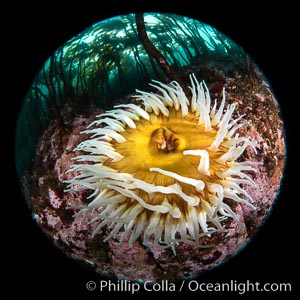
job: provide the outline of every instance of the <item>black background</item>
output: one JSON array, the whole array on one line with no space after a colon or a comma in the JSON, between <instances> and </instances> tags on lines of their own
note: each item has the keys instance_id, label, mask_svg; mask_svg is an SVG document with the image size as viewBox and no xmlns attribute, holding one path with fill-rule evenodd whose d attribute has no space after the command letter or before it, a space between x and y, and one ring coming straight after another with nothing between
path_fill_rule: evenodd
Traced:
<instances>
[{"instance_id":1,"label":"black background","mask_svg":"<svg viewBox=\"0 0 300 300\"><path fill-rule=\"evenodd\" d=\"M2 37L3 63L8 66L5 78L8 82L2 87L7 96L2 99L3 107L2 115L4 121L7 113L10 122L3 122L8 125L8 140L13 144L15 124L20 107L31 82L46 60L58 47L78 33L98 21L118 15L139 11L148 11L174 13L194 18L213 26L242 46L258 65L270 81L281 107L286 127L286 135L288 147L288 162L280 196L267 222L248 246L230 261L200 277L198 281L211 282L220 282L232 280L243 281L248 279L254 282L292 282L294 293L297 288L294 274L297 270L299 248L295 245L298 240L297 207L299 199L298 186L290 168L299 167L299 160L293 160L292 152L296 149L296 140L299 136L299 125L295 126L299 121L294 115L299 97L299 85L296 81L299 77L299 70L295 28L297 20L295 9L286 1L279 5L273 4L264 8L259 1L240 1L235 4L223 2L219 4L214 2L210 4L198 1L112 1L104 2L98 1L97 6L85 1L78 4L73 3L63 8L61 3L45 2L35 5L18 6L3 10L3 17L7 12L8 20L1 26L7 36ZM91 279L99 283L99 277L67 258L47 239L32 220L20 191L14 171L12 146L10 150L11 164L3 168L9 180L2 183L3 190L10 192L2 199L3 203L2 213L4 221L1 248L8 251L2 256L7 282L3 286L4 290L12 294L20 292L25 296L51 295L72 297L81 295L99 297L103 295L98 291L88 292L84 284ZM209 296L213 294L194 292L190 294L196 297ZM4 148L9 146L3 141ZM9 161L4 157L3 162Z\"/></svg>"}]
</instances>

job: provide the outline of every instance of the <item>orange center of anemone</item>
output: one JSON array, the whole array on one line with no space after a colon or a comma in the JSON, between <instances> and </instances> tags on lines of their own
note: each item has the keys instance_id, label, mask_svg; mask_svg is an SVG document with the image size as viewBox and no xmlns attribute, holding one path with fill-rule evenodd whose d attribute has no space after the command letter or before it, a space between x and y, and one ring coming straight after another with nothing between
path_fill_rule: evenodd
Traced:
<instances>
[{"instance_id":1,"label":"orange center of anemone","mask_svg":"<svg viewBox=\"0 0 300 300\"><path fill-rule=\"evenodd\" d=\"M122 134L127 141L123 143L112 142L116 151L125 157L116 163L109 160L104 164L120 172L131 174L136 178L157 186L169 186L176 183L177 180L169 176L155 172L150 172L150 168L158 168L178 174L182 176L204 181L204 182L209 183L219 182L219 178L215 174L216 170L221 171L227 167L214 161L222 156L229 149L220 145L220 151L215 152L209 151L209 147L215 139L218 129L216 126L206 133L204 124L198 125L198 117L193 113L189 113L187 116L183 117L180 110L170 109L170 114L168 118L160 113L157 117L154 113L150 115L150 120L141 119L140 121L135 122L136 128L127 128ZM140 189L137 194L144 199L147 203L154 205L158 205L162 203L166 196L171 204L176 203L179 208L184 211L187 203L175 194L168 194L156 193L152 198ZM182 154L186 150L196 150L198 149L204 149L208 152L210 159L210 176L200 174L197 169L202 157ZM197 195L200 199L205 193L206 187L203 193L199 193L193 186L178 181L181 187L183 192L188 195Z\"/></svg>"}]
</instances>

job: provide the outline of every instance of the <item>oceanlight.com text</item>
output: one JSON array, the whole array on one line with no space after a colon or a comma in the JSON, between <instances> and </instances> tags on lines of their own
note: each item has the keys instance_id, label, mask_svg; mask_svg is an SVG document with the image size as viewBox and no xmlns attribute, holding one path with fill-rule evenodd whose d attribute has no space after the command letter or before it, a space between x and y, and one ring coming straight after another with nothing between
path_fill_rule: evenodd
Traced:
<instances>
[{"instance_id":1,"label":"oceanlight.com text","mask_svg":"<svg viewBox=\"0 0 300 300\"><path fill-rule=\"evenodd\" d=\"M187 281L183 281L179 284L176 284L167 280L162 280L164 281L154 283L150 281L138 282L123 280L114 281L110 280L101 280L100 282L90 281L86 283L86 288L88 291L111 292L129 292L133 294L140 291L153 292L180 292L188 290L188 291L201 293L218 292L227 292L241 294L249 292L279 292L288 293L292 291L292 284L288 282L283 282L263 283L247 280L243 282L242 281L232 280L226 282L218 283L217 282L213 283L200 282L195 280Z\"/></svg>"}]
</instances>

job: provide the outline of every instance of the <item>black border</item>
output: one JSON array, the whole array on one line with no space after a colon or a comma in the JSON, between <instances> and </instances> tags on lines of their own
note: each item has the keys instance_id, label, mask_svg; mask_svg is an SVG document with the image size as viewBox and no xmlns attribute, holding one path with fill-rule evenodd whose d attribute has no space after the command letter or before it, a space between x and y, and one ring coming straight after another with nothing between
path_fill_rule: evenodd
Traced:
<instances>
[{"instance_id":1,"label":"black border","mask_svg":"<svg viewBox=\"0 0 300 300\"><path fill-rule=\"evenodd\" d=\"M294 72L297 56L293 51L295 47L295 20L293 14L294 8L287 4L263 7L256 1L242 2L238 4L214 3L208 6L194 1L186 1L166 3L155 1L116 1L110 0L103 6L84 2L79 4L71 3L69 7L62 8L59 3L47 2L41 6L27 4L23 7L18 7L18 13L11 9L10 20L6 24L5 30L8 35L5 49L10 60L8 69L13 74L8 77L9 91L9 98L5 100L9 107L9 114L13 116L14 123L10 124L12 131L9 136L13 146L14 126L20 107L30 83L45 61L60 45L87 27L101 20L118 15L139 11L150 11L174 13L197 19L215 27L241 45L259 66L271 83L280 105L285 123L288 148L288 161L280 196L267 222L250 245L227 263L204 275L199 280L215 282L231 280L252 280L264 282L293 282L293 289L296 290L296 282L294 272L297 260L295 243L297 239L296 230L296 203L298 199L290 167L294 164L292 153L295 147L294 125L292 116L295 108L297 85L294 81ZM20 289L24 295L33 295L41 293L45 295L93 295L85 289L85 283L89 280L100 281L96 275L63 256L41 232L31 219L30 213L20 192L16 178L13 163L9 167L12 183L9 198L5 197L5 215L8 237L7 242L9 266L7 271L10 286L9 291L13 294ZM100 292L93 292L94 296L101 297ZM196 297L202 295L193 293Z\"/></svg>"}]
</instances>

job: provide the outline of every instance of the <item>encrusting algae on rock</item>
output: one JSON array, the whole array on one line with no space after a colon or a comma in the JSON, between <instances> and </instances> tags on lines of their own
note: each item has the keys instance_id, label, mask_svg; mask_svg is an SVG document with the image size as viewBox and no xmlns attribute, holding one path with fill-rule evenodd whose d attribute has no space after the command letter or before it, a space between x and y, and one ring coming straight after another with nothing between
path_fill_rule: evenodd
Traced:
<instances>
[{"instance_id":1,"label":"encrusting algae on rock","mask_svg":"<svg viewBox=\"0 0 300 300\"><path fill-rule=\"evenodd\" d=\"M93 236L106 225L110 233L105 237L104 242L119 235L119 243L129 238L129 247L139 239L146 247L150 244L156 248L172 247L174 251L177 244L184 243L197 247L207 247L200 242L202 238L227 229L223 223L228 217L243 226L230 204L234 202L243 204L254 210L253 199L242 186L247 185L255 187L255 183L249 174L255 170L256 163L248 161L240 161L243 153L249 146L256 153L254 144L248 137L240 137L236 131L248 122L243 120L244 115L234 118L235 104L226 104L226 92L224 88L222 101L211 101L209 90L204 82L199 83L194 75L190 75L191 87L191 99L189 100L178 83L174 81L167 85L154 80L150 85L158 90L156 94L137 90L136 103L118 105L102 114L83 132L91 136L79 144L75 150L82 153L73 159L77 161L68 172L74 174L73 178L67 181L69 191L92 190L91 201L88 205L77 207L79 211L75 216L89 212L91 217L89 223L97 223Z\"/></svg>"}]
</instances>

